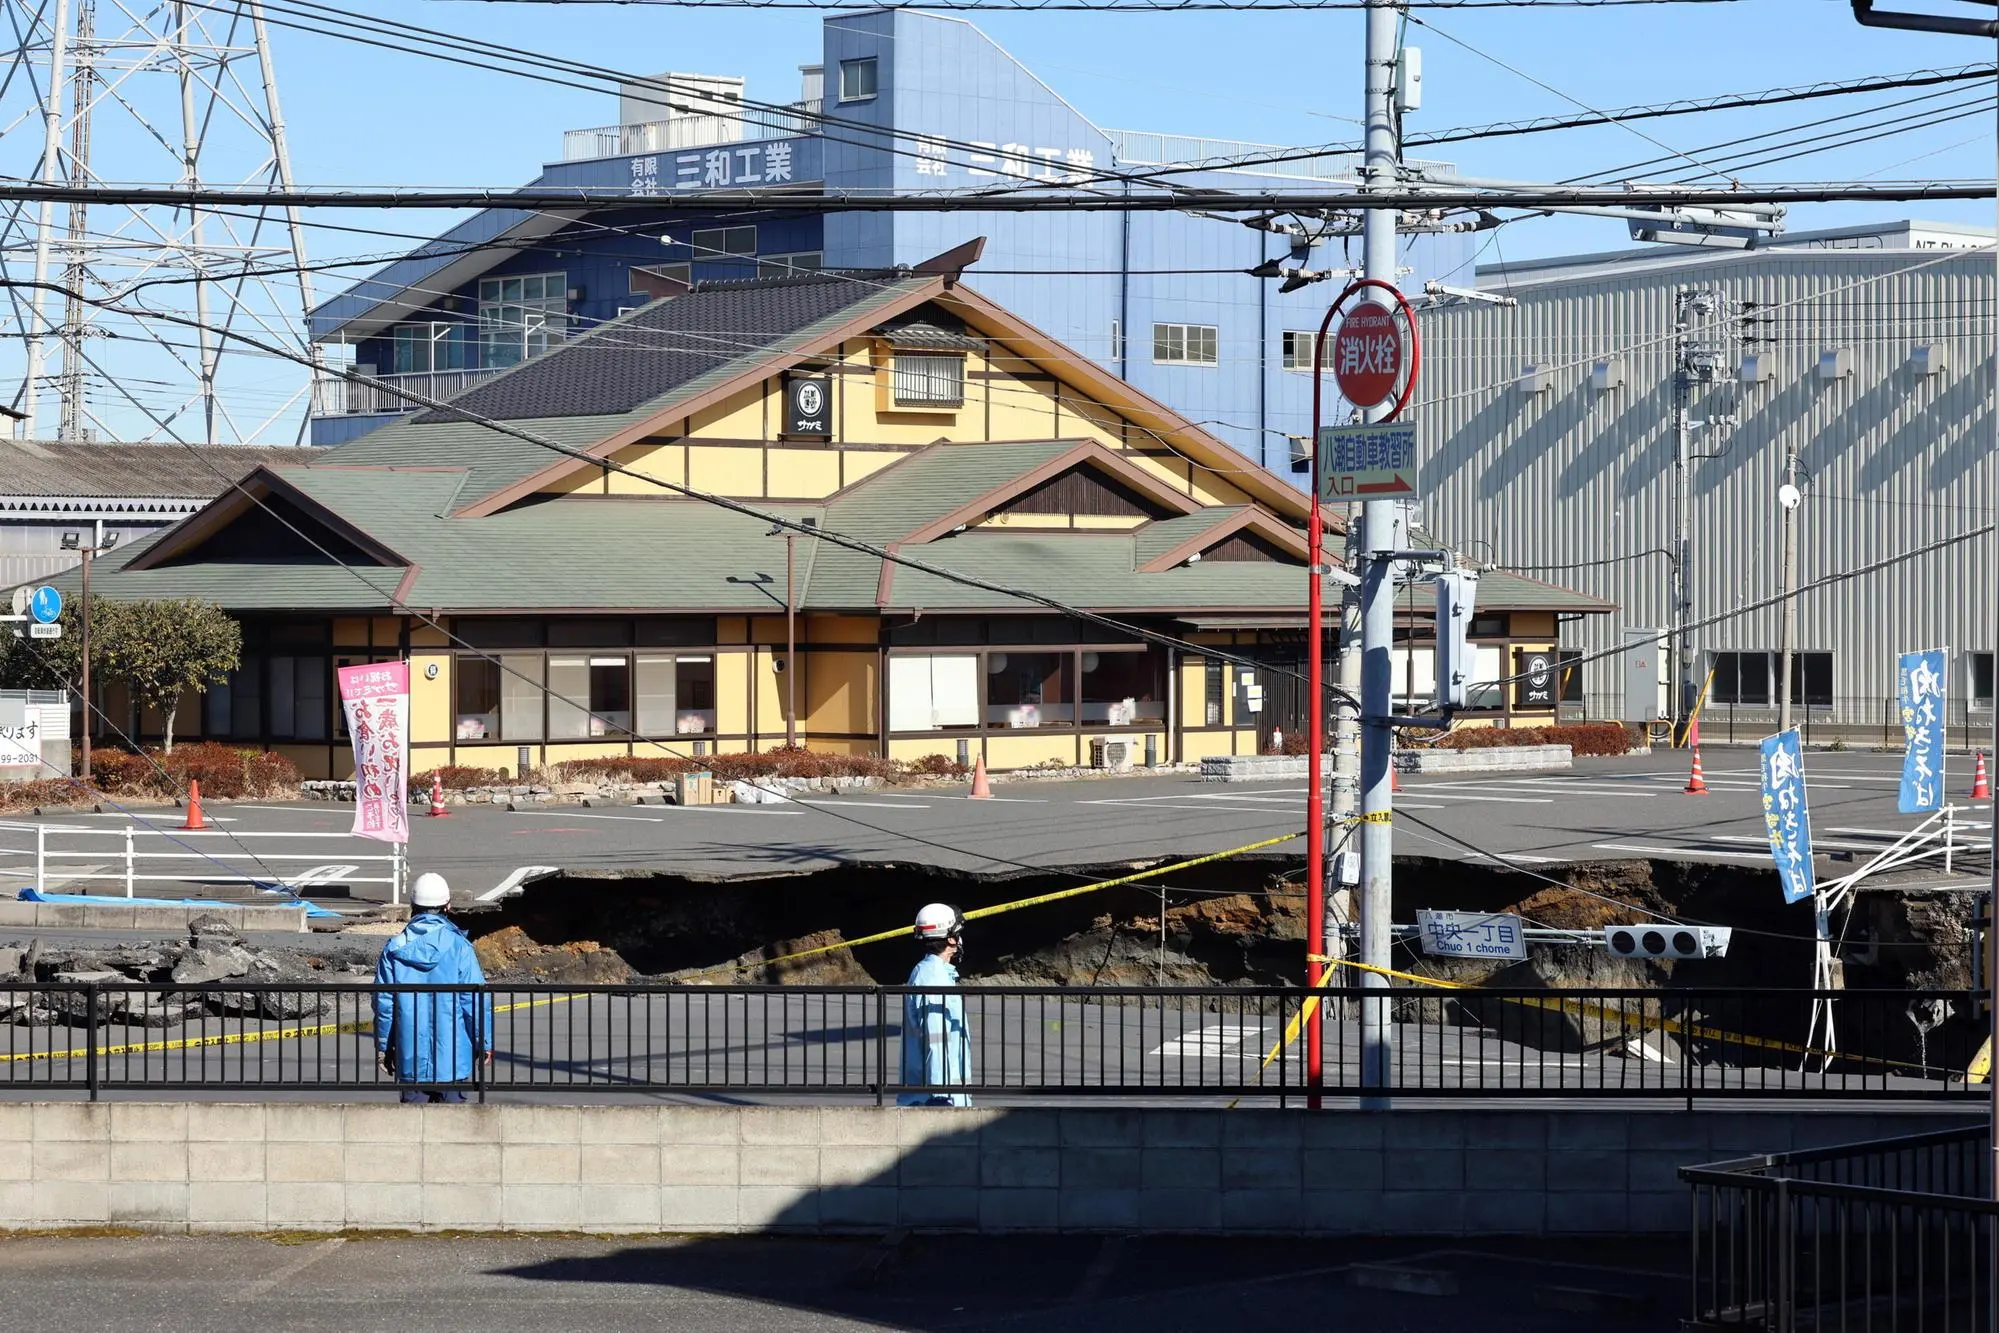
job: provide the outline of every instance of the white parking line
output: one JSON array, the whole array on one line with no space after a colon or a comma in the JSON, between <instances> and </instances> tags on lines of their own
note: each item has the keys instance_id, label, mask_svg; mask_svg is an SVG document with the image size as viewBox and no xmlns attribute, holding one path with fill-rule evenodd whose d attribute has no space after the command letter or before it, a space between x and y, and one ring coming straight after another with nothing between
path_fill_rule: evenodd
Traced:
<instances>
[{"instance_id":1,"label":"white parking line","mask_svg":"<svg viewBox=\"0 0 1999 1333\"><path fill-rule=\"evenodd\" d=\"M1815 836L1812 841L1814 851L1829 849L1862 852L1873 852L1885 849L1881 844L1847 842L1824 839ZM1748 835L1736 835L1718 834L1709 836L1712 841L1736 842L1768 846L1768 838Z\"/></svg>"},{"instance_id":2,"label":"white parking line","mask_svg":"<svg viewBox=\"0 0 1999 1333\"><path fill-rule=\"evenodd\" d=\"M537 877L560 872L558 867L542 866L523 866L514 870L494 888L477 896L476 901L490 902L509 895L521 892L524 881L531 876Z\"/></svg>"},{"instance_id":3,"label":"white parking line","mask_svg":"<svg viewBox=\"0 0 1999 1333\"><path fill-rule=\"evenodd\" d=\"M1698 859L1702 857L1720 857L1766 861L1770 859L1768 852L1758 853L1739 853L1713 849L1651 845L1647 844L1599 843L1591 845L1594 849L1632 852L1653 855L1677 856Z\"/></svg>"},{"instance_id":4,"label":"white parking line","mask_svg":"<svg viewBox=\"0 0 1999 1333\"><path fill-rule=\"evenodd\" d=\"M909 810L930 808L926 804L856 801L843 798L836 799L808 800L794 799L793 804L850 808L874 808L898 810Z\"/></svg>"},{"instance_id":5,"label":"white parking line","mask_svg":"<svg viewBox=\"0 0 1999 1333\"><path fill-rule=\"evenodd\" d=\"M1448 787L1426 786L1419 787L1413 785L1405 788L1407 792L1433 800L1440 799L1473 802L1552 804L1555 800L1551 797L1529 797L1487 794L1479 792L1460 792Z\"/></svg>"}]
</instances>

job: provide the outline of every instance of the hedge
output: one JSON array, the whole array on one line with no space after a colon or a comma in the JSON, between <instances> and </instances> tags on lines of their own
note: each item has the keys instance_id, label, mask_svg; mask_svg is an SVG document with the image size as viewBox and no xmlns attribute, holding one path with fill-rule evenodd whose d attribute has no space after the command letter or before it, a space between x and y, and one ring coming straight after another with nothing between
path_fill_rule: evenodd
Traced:
<instances>
[{"instance_id":1,"label":"hedge","mask_svg":"<svg viewBox=\"0 0 1999 1333\"><path fill-rule=\"evenodd\" d=\"M1454 729L1435 740L1435 748L1462 750L1516 746L1567 745L1577 757L1626 754L1632 747L1631 734L1622 723L1597 722L1543 727L1509 728L1485 727Z\"/></svg>"}]
</instances>

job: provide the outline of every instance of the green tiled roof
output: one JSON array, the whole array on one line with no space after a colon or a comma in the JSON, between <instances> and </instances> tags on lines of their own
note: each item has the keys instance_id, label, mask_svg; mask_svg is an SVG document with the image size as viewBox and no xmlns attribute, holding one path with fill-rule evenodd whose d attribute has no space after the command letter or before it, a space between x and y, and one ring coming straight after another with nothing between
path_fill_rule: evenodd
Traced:
<instances>
[{"instance_id":1,"label":"green tiled roof","mask_svg":"<svg viewBox=\"0 0 1999 1333\"><path fill-rule=\"evenodd\" d=\"M405 601L425 611L773 612L782 609L786 544L765 519L692 500L572 495L479 518L448 517L477 468L356 467L327 465L273 468L272 474L416 567ZM939 568L1041 593L1085 608L1120 611L1286 613L1304 606L1307 573L1297 564L1217 560L1150 573L1136 572L1146 559L1229 518L1237 509L1218 508L1125 531L970 530L904 549L903 554ZM915 455L825 503L757 502L755 508L884 545L1073 447L1051 443L950 446ZM347 569L318 562L200 562L132 572L124 567L158 538L113 552L100 562L94 586L112 598L199 597L238 611L338 612L388 608L406 571L400 564ZM872 611L884 578L881 557L802 536L794 580L800 607L813 610ZM900 610L1023 609L1033 604L906 566L890 574L887 606ZM1493 571L1481 583L1480 605L1495 608L1597 610L1605 605L1551 585ZM1427 592L1405 594L1426 605Z\"/></svg>"}]
</instances>

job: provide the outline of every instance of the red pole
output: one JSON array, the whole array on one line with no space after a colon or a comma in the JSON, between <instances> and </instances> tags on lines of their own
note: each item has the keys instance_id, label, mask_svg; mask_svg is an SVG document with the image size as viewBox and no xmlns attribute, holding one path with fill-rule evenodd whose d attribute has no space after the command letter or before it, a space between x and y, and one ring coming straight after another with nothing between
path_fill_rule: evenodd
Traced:
<instances>
[{"instance_id":1,"label":"red pole","mask_svg":"<svg viewBox=\"0 0 1999 1333\"><path fill-rule=\"evenodd\" d=\"M1308 739L1306 984L1315 994L1324 982L1325 964L1319 961L1328 955L1325 927L1325 815L1322 770L1325 745L1323 664L1324 541L1320 499L1322 482L1318 441L1321 419L1321 371L1325 357L1327 335L1338 302L1327 310L1314 346L1311 447L1312 453L1310 513L1308 528L1308 673L1307 730ZM1315 1006L1304 1026L1306 1085L1313 1090L1323 1087L1322 1010ZM1316 1091L1308 1094L1308 1108L1319 1109L1322 1101Z\"/></svg>"}]
</instances>

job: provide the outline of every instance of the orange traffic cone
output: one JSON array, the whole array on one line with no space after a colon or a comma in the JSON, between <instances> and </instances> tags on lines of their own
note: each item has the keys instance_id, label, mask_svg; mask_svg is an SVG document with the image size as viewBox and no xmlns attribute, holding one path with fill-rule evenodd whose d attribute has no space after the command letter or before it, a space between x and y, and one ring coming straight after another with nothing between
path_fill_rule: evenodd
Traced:
<instances>
[{"instance_id":1,"label":"orange traffic cone","mask_svg":"<svg viewBox=\"0 0 1999 1333\"><path fill-rule=\"evenodd\" d=\"M976 760L970 794L971 799L992 799L983 753Z\"/></svg>"},{"instance_id":2,"label":"orange traffic cone","mask_svg":"<svg viewBox=\"0 0 1999 1333\"><path fill-rule=\"evenodd\" d=\"M1704 781L1703 770L1699 747L1697 743L1693 747L1692 767L1688 784L1684 789L1684 794L1695 795L1705 795L1710 794Z\"/></svg>"},{"instance_id":3,"label":"orange traffic cone","mask_svg":"<svg viewBox=\"0 0 1999 1333\"><path fill-rule=\"evenodd\" d=\"M1989 800L1993 796L1989 781L1985 755L1981 750L1977 755L1974 778L1970 799L1977 800Z\"/></svg>"},{"instance_id":4,"label":"orange traffic cone","mask_svg":"<svg viewBox=\"0 0 1999 1333\"><path fill-rule=\"evenodd\" d=\"M188 791L186 818L182 827L183 831L203 831L205 826L201 804L198 781L190 779Z\"/></svg>"},{"instance_id":5,"label":"orange traffic cone","mask_svg":"<svg viewBox=\"0 0 1999 1333\"><path fill-rule=\"evenodd\" d=\"M447 817L450 813L444 802L443 792L440 775L434 774L429 799L429 808L428 813L430 817Z\"/></svg>"},{"instance_id":6,"label":"orange traffic cone","mask_svg":"<svg viewBox=\"0 0 1999 1333\"><path fill-rule=\"evenodd\" d=\"M1399 793L1403 790L1400 786L1398 772L1391 759L1390 771L1391 783L1391 793Z\"/></svg>"}]
</instances>

